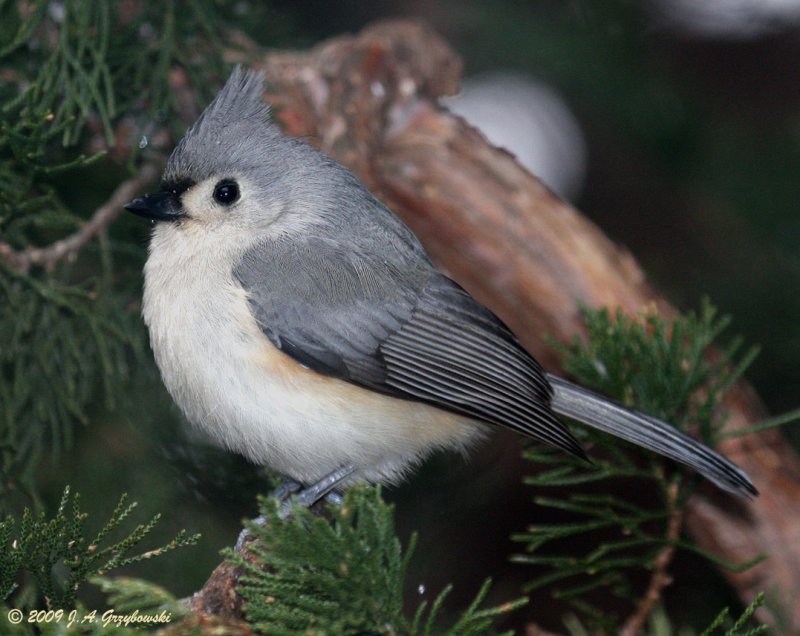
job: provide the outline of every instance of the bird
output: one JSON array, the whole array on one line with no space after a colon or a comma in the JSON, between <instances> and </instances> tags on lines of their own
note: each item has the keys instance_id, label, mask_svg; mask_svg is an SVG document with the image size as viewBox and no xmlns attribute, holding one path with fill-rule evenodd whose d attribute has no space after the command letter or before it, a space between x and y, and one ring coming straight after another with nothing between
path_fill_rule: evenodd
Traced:
<instances>
[{"instance_id":1,"label":"bird","mask_svg":"<svg viewBox=\"0 0 800 636\"><path fill-rule=\"evenodd\" d=\"M666 423L546 372L500 319L436 267L413 232L347 169L303 140L286 135L271 119L261 73L236 66L222 89L178 143L166 163L160 192L136 198L124 208L154 223L144 273L142 312L157 365L167 390L188 420L219 444L287 477L309 504L357 482L397 484L433 452L448 449L466 453L498 425L583 458L585 451L558 415L568 417L692 467L722 489L747 498L758 494L747 475L725 457Z\"/></svg>"}]
</instances>

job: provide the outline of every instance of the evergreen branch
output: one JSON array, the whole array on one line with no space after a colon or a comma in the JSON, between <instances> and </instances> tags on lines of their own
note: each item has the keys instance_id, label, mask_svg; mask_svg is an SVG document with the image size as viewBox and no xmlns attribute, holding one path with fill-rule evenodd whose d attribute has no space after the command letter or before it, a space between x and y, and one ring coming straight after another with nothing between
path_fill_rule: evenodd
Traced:
<instances>
[{"instance_id":1,"label":"evergreen branch","mask_svg":"<svg viewBox=\"0 0 800 636\"><path fill-rule=\"evenodd\" d=\"M746 436L763 431L784 426L790 423L800 421L800 408L799 408L765 420L750 426L722 432L718 439L722 440Z\"/></svg>"},{"instance_id":2,"label":"evergreen branch","mask_svg":"<svg viewBox=\"0 0 800 636\"><path fill-rule=\"evenodd\" d=\"M24 573L34 578L37 595L44 600L48 608L66 608L74 605L79 586L91 576L166 552L177 547L191 545L197 542L199 535L189 536L184 530L164 547L131 556L126 556L153 528L158 520L158 514L146 524L139 525L124 538L107 546L99 545L111 532L119 529L122 523L135 504L126 505L126 495L122 496L111 517L92 541L87 541L85 534L86 513L81 512L79 494L72 495L68 486L64 491L55 515L49 521L43 513L36 515L26 508L16 537L11 538L17 522L10 516L0 524L0 598L5 601L16 589L17 582Z\"/></svg>"},{"instance_id":3,"label":"evergreen branch","mask_svg":"<svg viewBox=\"0 0 800 636\"><path fill-rule=\"evenodd\" d=\"M679 488L677 482L672 482L666 492L667 497L666 506L672 511L667 527L664 538L667 544L660 552L652 562L653 569L647 589L641 598L636 612L627 619L620 632L621 636L635 636L641 632L652 613L660 601L662 590L672 582L672 578L667 571L677 550L677 541L679 540L682 527L684 512L679 503Z\"/></svg>"},{"instance_id":4,"label":"evergreen branch","mask_svg":"<svg viewBox=\"0 0 800 636\"><path fill-rule=\"evenodd\" d=\"M769 556L765 554L760 554L746 561L741 561L735 562L720 558L713 553L703 549L691 542L680 540L678 545L681 549L696 554L721 569L727 570L733 573L742 573L765 561Z\"/></svg>"},{"instance_id":5,"label":"evergreen branch","mask_svg":"<svg viewBox=\"0 0 800 636\"><path fill-rule=\"evenodd\" d=\"M328 510L332 519L323 518L304 508L293 507L290 518L280 518L275 500L263 500L262 511L266 520L263 525L249 523L248 530L258 540L250 542L242 552L226 552L232 564L243 571L235 591L245 600L244 613L254 628L270 634L292 636L299 633L330 634L367 634L401 636L478 636L492 632L492 618L518 608L528 600L523 598L490 608L481 608L488 593L490 581L485 582L470 605L449 626L443 623L441 615L444 602L453 586L447 585L430 605L423 600L410 622L403 614L403 587L413 542L403 551L394 531L393 508L382 501L379 488L348 489L343 506ZM192 598L192 606L198 609L197 594ZM200 606L208 606L207 598Z\"/></svg>"},{"instance_id":6,"label":"evergreen branch","mask_svg":"<svg viewBox=\"0 0 800 636\"><path fill-rule=\"evenodd\" d=\"M134 611L159 613L168 612L178 619L190 613L188 607L163 588L147 581L128 577L119 577L111 578L100 576L89 578L89 582L100 587L102 592L106 594L111 607L118 613L129 613Z\"/></svg>"},{"instance_id":7,"label":"evergreen branch","mask_svg":"<svg viewBox=\"0 0 800 636\"><path fill-rule=\"evenodd\" d=\"M160 166L154 163L144 163L137 174L120 184L114 191L107 201L94 211L89 221L75 233L44 247L30 247L20 250L15 250L7 243L0 241L0 257L8 264L19 271L26 272L33 266L41 266L51 271L57 262L73 257L95 237L105 231L108 226L122 211L124 205L157 179L160 174Z\"/></svg>"},{"instance_id":8,"label":"evergreen branch","mask_svg":"<svg viewBox=\"0 0 800 636\"><path fill-rule=\"evenodd\" d=\"M427 609L427 602L423 601L418 608L408 632L404 632L411 636L475 636L491 633L492 619L500 615L514 610L526 604L529 600L524 597L495 607L484 609L478 609L485 599L491 586L491 579L486 579L473 600L457 621L453 624L443 629L439 624L441 620L440 614L447 597L453 589L453 585L448 585L437 595L423 624L422 619ZM504 632L499 636L511 636L513 631Z\"/></svg>"},{"instance_id":9,"label":"evergreen branch","mask_svg":"<svg viewBox=\"0 0 800 636\"><path fill-rule=\"evenodd\" d=\"M249 529L258 540L247 547L258 559L253 565L239 555L227 554L237 566L244 568L238 591L245 600L245 615L258 629L277 634L292 634L311 626L334 633L351 633L365 631L380 633L400 629L402 621L402 580L407 559L403 557L400 543L393 535L392 509L381 501L378 490L356 489L348 492L343 506L335 510L333 524L302 508L294 507L291 518L281 519L277 513L277 502L265 499L261 509L267 520L266 525L250 524Z\"/></svg>"},{"instance_id":10,"label":"evergreen branch","mask_svg":"<svg viewBox=\"0 0 800 636\"><path fill-rule=\"evenodd\" d=\"M589 621L593 629L616 630L620 622L592 600L588 593L606 586L609 592L634 604L621 629L624 636L642 632L659 603L664 589L671 581L668 569L678 548L687 547L680 537L689 490L683 473L668 474L672 468L661 457L633 455L631 446L614 439L601 438L591 431L578 431L579 438L595 441L608 455L589 464L566 457L559 466L550 451L532 447L524 456L547 467L524 481L539 488L563 488L565 496L535 497L536 503L559 514L559 522L533 525L511 539L526 543L527 554L511 557L516 562L546 566L546 570L523 588L527 591L549 586L552 597L566 601ZM741 339L734 339L726 348L714 348L714 340L730 323L705 302L700 312L669 322L649 313L633 320L618 312L583 310L589 338L586 343L576 339L568 346L558 346L567 356L563 365L581 384L672 422L681 430L695 429L706 442L713 443L723 421L717 413L720 396L740 374L755 354L752 349L741 356ZM647 509L623 496L576 492L576 486L605 480L647 479L661 501L648 500ZM574 548L556 553L549 545L566 546L576 537L606 536L602 542L575 556ZM650 572L646 588L636 594L630 581L631 571L640 569Z\"/></svg>"},{"instance_id":11,"label":"evergreen branch","mask_svg":"<svg viewBox=\"0 0 800 636\"><path fill-rule=\"evenodd\" d=\"M757 609L763 605L764 601L764 593L759 593L730 628L725 631L725 636L754 636L765 633L768 629L766 625L760 625L753 628L747 628L747 624L751 621ZM728 618L730 611L728 607L721 611L707 628L702 632L701 636L711 636L720 628L722 628Z\"/></svg>"},{"instance_id":12,"label":"evergreen branch","mask_svg":"<svg viewBox=\"0 0 800 636\"><path fill-rule=\"evenodd\" d=\"M16 25L18 29L0 49L0 59L10 54L25 44L30 38L44 17L48 7L47 3L41 2L29 8L33 9L22 19L19 19ZM9 16L5 14L4 18L10 22Z\"/></svg>"},{"instance_id":13,"label":"evergreen branch","mask_svg":"<svg viewBox=\"0 0 800 636\"><path fill-rule=\"evenodd\" d=\"M0 262L0 329L6 336L0 343L0 450L3 459L0 483L0 507L11 501L7 496L16 491L22 491L35 499L36 466L41 453L48 446L56 455L71 446L76 423L88 424L90 409L100 401L96 398L98 385L103 386L106 406L111 409L117 391L128 374L130 355L140 353L140 323L125 305L126 298L118 298L107 288L98 290L95 284L68 285L49 275L45 280L25 274Z\"/></svg>"}]
</instances>

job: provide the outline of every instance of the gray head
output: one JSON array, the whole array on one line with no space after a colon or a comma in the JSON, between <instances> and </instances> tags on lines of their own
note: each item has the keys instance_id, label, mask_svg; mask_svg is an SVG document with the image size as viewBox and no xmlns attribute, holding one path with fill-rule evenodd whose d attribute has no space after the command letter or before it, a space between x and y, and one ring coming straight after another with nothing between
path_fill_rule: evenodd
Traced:
<instances>
[{"instance_id":1,"label":"gray head","mask_svg":"<svg viewBox=\"0 0 800 636\"><path fill-rule=\"evenodd\" d=\"M284 233L293 232L330 219L334 209L343 209L335 194L344 191L358 198L367 195L349 172L302 141L285 136L270 119L269 107L263 100L263 79L261 74L237 66L221 91L187 132L170 157L163 177L162 192L135 200L125 207L130 211L155 220L176 222L168 224L177 228L209 231L243 244L266 232Z\"/></svg>"},{"instance_id":2,"label":"gray head","mask_svg":"<svg viewBox=\"0 0 800 636\"><path fill-rule=\"evenodd\" d=\"M274 239L313 235L340 242L345 250L351 250L357 246L368 251L378 250L384 256L409 250L416 259L428 260L416 238L404 224L364 188L353 174L303 141L285 136L269 118L269 107L263 102L263 82L261 74L236 67L224 87L173 151L165 170L162 192L137 199L125 206L131 212L158 221L151 242L151 253L159 249L173 250L178 240L183 254L215 252L226 255L222 260L231 265L250 247Z\"/></svg>"}]
</instances>

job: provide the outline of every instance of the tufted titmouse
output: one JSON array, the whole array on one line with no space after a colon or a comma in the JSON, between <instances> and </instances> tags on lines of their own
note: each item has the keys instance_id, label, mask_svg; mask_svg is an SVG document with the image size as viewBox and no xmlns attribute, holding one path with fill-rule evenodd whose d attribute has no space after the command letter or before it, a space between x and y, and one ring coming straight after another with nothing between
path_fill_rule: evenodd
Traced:
<instances>
[{"instance_id":1,"label":"tufted titmouse","mask_svg":"<svg viewBox=\"0 0 800 636\"><path fill-rule=\"evenodd\" d=\"M434 267L416 237L346 169L302 141L285 136L270 120L260 75L237 67L224 87L173 151L164 174L162 192L130 201L125 209L156 222L145 268L143 312L155 357L167 388L188 419L224 445L299 482L313 485L328 476L326 489L355 480L394 483L436 449L467 449L493 425L502 425L582 457L581 447L553 412L560 413L691 466L725 490L744 495L758 494L748 477L727 459L663 422L621 406L545 372L497 317Z\"/></svg>"}]
</instances>

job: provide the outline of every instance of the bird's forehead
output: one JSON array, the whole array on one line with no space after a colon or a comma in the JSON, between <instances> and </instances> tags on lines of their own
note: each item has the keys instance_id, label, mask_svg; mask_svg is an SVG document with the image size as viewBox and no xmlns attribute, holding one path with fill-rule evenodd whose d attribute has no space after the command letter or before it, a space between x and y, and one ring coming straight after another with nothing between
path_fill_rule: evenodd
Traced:
<instances>
[{"instance_id":1,"label":"bird's forehead","mask_svg":"<svg viewBox=\"0 0 800 636\"><path fill-rule=\"evenodd\" d=\"M227 126L221 134L187 134L174 150L167 164L164 176L165 181L179 181L189 179L196 182L219 176L229 176L251 172L258 167L269 143L269 137L255 127L234 126Z\"/></svg>"}]
</instances>

